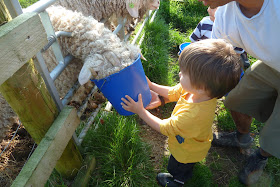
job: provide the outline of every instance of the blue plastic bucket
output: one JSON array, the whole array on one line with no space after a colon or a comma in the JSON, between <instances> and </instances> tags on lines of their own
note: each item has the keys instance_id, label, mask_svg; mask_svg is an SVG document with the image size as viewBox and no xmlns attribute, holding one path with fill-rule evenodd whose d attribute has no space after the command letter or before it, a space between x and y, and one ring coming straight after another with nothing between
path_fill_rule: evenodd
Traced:
<instances>
[{"instance_id":1,"label":"blue plastic bucket","mask_svg":"<svg viewBox=\"0 0 280 187\"><path fill-rule=\"evenodd\" d=\"M188 46L188 45L192 43L188 42L185 42L187 43L184 43L179 46L179 50L180 50L178 53L178 55L180 55L184 48Z\"/></svg>"},{"instance_id":2,"label":"blue plastic bucket","mask_svg":"<svg viewBox=\"0 0 280 187\"><path fill-rule=\"evenodd\" d=\"M142 97L144 108L150 103L151 99L151 95L149 87L147 82L142 64L140 58L140 54L135 62L129 66L123 69L119 72L111 75L102 79L96 80L91 80L96 84L99 89L112 105L116 110L120 114L126 116L134 114L134 113L124 110L121 105L121 98L125 98L125 95L129 95L134 101L138 101L138 94L142 93Z\"/></svg>"}]
</instances>

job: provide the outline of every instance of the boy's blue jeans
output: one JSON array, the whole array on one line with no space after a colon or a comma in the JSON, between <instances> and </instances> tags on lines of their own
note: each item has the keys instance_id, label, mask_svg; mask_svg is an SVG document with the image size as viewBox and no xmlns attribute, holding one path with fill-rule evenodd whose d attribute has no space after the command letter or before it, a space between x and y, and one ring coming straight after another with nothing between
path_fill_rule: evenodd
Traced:
<instances>
[{"instance_id":1,"label":"boy's blue jeans","mask_svg":"<svg viewBox=\"0 0 280 187\"><path fill-rule=\"evenodd\" d=\"M195 163L186 163L186 164L178 162L173 156L172 153L169 158L167 169L170 174L172 175L174 180L177 180L184 183L186 181L192 177L193 169Z\"/></svg>"}]
</instances>

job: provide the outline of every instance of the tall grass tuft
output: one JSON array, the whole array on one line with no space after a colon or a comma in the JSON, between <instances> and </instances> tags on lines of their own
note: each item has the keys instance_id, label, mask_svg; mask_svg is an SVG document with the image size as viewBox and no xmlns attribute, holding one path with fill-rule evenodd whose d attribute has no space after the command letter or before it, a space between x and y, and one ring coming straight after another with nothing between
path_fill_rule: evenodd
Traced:
<instances>
[{"instance_id":1,"label":"tall grass tuft","mask_svg":"<svg viewBox=\"0 0 280 187\"><path fill-rule=\"evenodd\" d=\"M139 130L134 116L130 116L126 117L118 115L118 114L114 112L112 113L104 114L99 118L103 119L97 123L98 128L92 127L88 132L82 145L85 150L85 154L93 154L97 160L97 168L92 175L92 179L89 185L96 186L140 186L152 186L155 180L146 180L149 179L154 179L155 175L152 169L149 155L150 150L149 146L142 141L139 136Z\"/></svg>"},{"instance_id":2,"label":"tall grass tuft","mask_svg":"<svg viewBox=\"0 0 280 187\"><path fill-rule=\"evenodd\" d=\"M164 84L166 85L168 81L168 72L169 50L170 46L169 41L169 28L167 24L161 19L156 18L155 21L145 26L145 37L143 42L141 45L141 49L142 53L148 61L147 62L143 62L143 66L145 71L145 73L151 80L151 81L155 82L159 84Z\"/></svg>"},{"instance_id":3,"label":"tall grass tuft","mask_svg":"<svg viewBox=\"0 0 280 187\"><path fill-rule=\"evenodd\" d=\"M211 187L218 186L213 183L211 170L205 165L201 162L199 163L197 163L194 167L193 173L193 177L189 180L186 182L185 186L192 187L202 186L205 187Z\"/></svg>"},{"instance_id":4,"label":"tall grass tuft","mask_svg":"<svg viewBox=\"0 0 280 187\"><path fill-rule=\"evenodd\" d=\"M174 28L176 28L182 32L186 32L187 30L195 28L194 26L196 26L203 17L208 15L207 11L207 7L203 6L201 2L199 2L196 0L178 1L166 0L162 0L161 3L160 12L159 10L159 15L164 18L167 24L171 24Z\"/></svg>"}]
</instances>

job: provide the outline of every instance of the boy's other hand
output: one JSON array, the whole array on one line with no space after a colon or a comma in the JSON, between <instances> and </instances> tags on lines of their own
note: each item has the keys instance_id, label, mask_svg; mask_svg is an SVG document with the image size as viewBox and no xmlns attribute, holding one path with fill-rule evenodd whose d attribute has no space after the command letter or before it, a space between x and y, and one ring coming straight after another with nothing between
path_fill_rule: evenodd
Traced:
<instances>
[{"instance_id":1,"label":"boy's other hand","mask_svg":"<svg viewBox=\"0 0 280 187\"><path fill-rule=\"evenodd\" d=\"M138 114L142 111L145 110L143 106L142 97L142 96L140 93L138 96L138 102L135 102L130 96L126 95L125 98L121 98L121 99L123 102L121 104L124 109L131 112Z\"/></svg>"},{"instance_id":2,"label":"boy's other hand","mask_svg":"<svg viewBox=\"0 0 280 187\"><path fill-rule=\"evenodd\" d=\"M146 75L146 78L149 88L151 88L152 83Z\"/></svg>"},{"instance_id":3,"label":"boy's other hand","mask_svg":"<svg viewBox=\"0 0 280 187\"><path fill-rule=\"evenodd\" d=\"M151 97L151 101L146 107L146 109L153 109L159 107L161 104L161 102L159 98L157 93L151 90L150 90L152 98Z\"/></svg>"},{"instance_id":4,"label":"boy's other hand","mask_svg":"<svg viewBox=\"0 0 280 187\"><path fill-rule=\"evenodd\" d=\"M144 57L142 53L139 54L141 54L140 57L141 59L147 61L145 57Z\"/></svg>"}]
</instances>

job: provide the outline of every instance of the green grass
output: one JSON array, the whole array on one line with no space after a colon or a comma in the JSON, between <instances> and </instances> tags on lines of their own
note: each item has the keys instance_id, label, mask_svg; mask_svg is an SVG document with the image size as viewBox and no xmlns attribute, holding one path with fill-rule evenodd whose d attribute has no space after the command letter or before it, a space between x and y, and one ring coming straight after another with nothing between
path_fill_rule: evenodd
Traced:
<instances>
[{"instance_id":1,"label":"green grass","mask_svg":"<svg viewBox=\"0 0 280 187\"><path fill-rule=\"evenodd\" d=\"M139 186L140 183L144 186L154 186L156 181L148 179L154 179L155 174L151 166L149 154L149 146L142 141L139 136L139 128L136 121L135 116L131 116L127 117L121 116L114 112L111 112L106 114L104 112L99 118L103 118L104 124L100 124L99 120L94 124L98 125L98 128L92 127L88 132L83 142L82 146L85 150L84 154L94 155L97 160L97 168L93 174L90 182L90 186Z\"/></svg>"},{"instance_id":2,"label":"green grass","mask_svg":"<svg viewBox=\"0 0 280 187\"><path fill-rule=\"evenodd\" d=\"M169 26L169 36L171 51L172 52L175 54L177 54L179 49L179 45L186 42L190 42L190 39L189 39L187 34L183 32L181 32L177 29L172 27L173 26Z\"/></svg>"},{"instance_id":3,"label":"green grass","mask_svg":"<svg viewBox=\"0 0 280 187\"><path fill-rule=\"evenodd\" d=\"M217 125L221 131L232 131L236 129L235 126L234 122L232 118L228 109L226 108L225 107L222 101L218 101L219 110L218 111L216 115L215 120L217 121Z\"/></svg>"},{"instance_id":4,"label":"green grass","mask_svg":"<svg viewBox=\"0 0 280 187\"><path fill-rule=\"evenodd\" d=\"M19 0L19 2L22 7L22 8L26 8L31 5L37 2L39 0Z\"/></svg>"},{"instance_id":5,"label":"green grass","mask_svg":"<svg viewBox=\"0 0 280 187\"><path fill-rule=\"evenodd\" d=\"M207 15L207 10L206 12L207 7L203 6L201 2L199 2L196 0L189 0L181 2L180 1L176 1L162 0L161 3L160 8L159 15L165 19L166 23L172 25L173 28L176 28L181 31L184 32L188 31L190 29L194 29L195 27L203 17Z\"/></svg>"},{"instance_id":6,"label":"green grass","mask_svg":"<svg viewBox=\"0 0 280 187\"><path fill-rule=\"evenodd\" d=\"M143 63L144 70L146 75L147 76L152 80L150 81L156 82L159 84L164 84L166 85L168 81L168 72L169 46L169 30L168 26L164 21L160 19L156 19L155 21L145 26L145 35L144 40L141 45L141 51L142 53L148 61Z\"/></svg>"},{"instance_id":7,"label":"green grass","mask_svg":"<svg viewBox=\"0 0 280 187\"><path fill-rule=\"evenodd\" d=\"M279 187L280 185L280 159L274 158L270 158L268 161L268 163L265 169L265 171L271 178L272 179L271 184L274 187Z\"/></svg>"},{"instance_id":8,"label":"green grass","mask_svg":"<svg viewBox=\"0 0 280 187\"><path fill-rule=\"evenodd\" d=\"M67 186L62 176L54 169L51 175L44 186L47 187L67 187Z\"/></svg>"},{"instance_id":9,"label":"green grass","mask_svg":"<svg viewBox=\"0 0 280 187\"><path fill-rule=\"evenodd\" d=\"M196 186L203 187L211 187L218 186L214 184L212 178L212 173L210 169L205 165L201 162L199 163L197 163L194 167L193 173L193 177L189 180L186 182L185 186L192 187L198 187Z\"/></svg>"}]
</instances>

